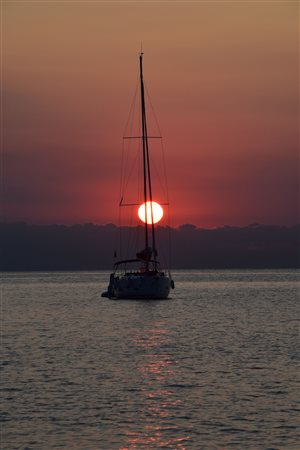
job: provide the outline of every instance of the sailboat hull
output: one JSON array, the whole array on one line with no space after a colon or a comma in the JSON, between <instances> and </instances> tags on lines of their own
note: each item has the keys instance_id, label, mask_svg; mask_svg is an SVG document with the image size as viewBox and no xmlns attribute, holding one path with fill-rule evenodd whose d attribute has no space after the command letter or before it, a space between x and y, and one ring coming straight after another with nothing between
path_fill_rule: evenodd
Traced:
<instances>
[{"instance_id":1,"label":"sailboat hull","mask_svg":"<svg viewBox=\"0 0 300 450\"><path fill-rule=\"evenodd\" d=\"M131 274L119 277L113 277L110 282L107 293L109 298L124 299L164 299L168 298L171 286L171 279L163 274L159 273L153 276L141 274Z\"/></svg>"}]
</instances>

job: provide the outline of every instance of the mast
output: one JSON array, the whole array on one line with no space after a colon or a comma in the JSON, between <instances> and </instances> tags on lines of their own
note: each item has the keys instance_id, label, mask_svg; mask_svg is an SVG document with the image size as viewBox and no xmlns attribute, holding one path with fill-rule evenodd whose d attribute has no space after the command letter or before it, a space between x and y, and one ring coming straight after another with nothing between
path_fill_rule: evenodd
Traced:
<instances>
[{"instance_id":1,"label":"mast","mask_svg":"<svg viewBox=\"0 0 300 450\"><path fill-rule=\"evenodd\" d=\"M147 198L147 174L146 167L147 161L146 157L147 139L147 131L145 131L145 120L146 122L145 113L144 90L143 77L142 62L142 58L143 52L140 55L140 77L141 97L141 101L142 123L142 136L143 158L143 188L144 192L145 214L145 227L144 225L145 233L145 248L148 248L149 244L148 228L147 223L147 210L146 206Z\"/></svg>"},{"instance_id":2,"label":"mast","mask_svg":"<svg viewBox=\"0 0 300 450\"><path fill-rule=\"evenodd\" d=\"M154 254L154 259L156 262L156 253L155 234L155 230L153 220L152 195L152 187L151 180L150 163L148 143L147 126L146 116L145 99L144 88L143 73L142 60L143 54L141 51L140 58L140 73L141 95L141 101L142 123L142 136L143 158L143 178L144 192L145 214L145 248L148 248L149 244L149 237L147 219L147 209L146 205L147 199L147 180L148 182L149 197L151 209L151 217L152 239L152 247ZM148 263L147 266L148 269Z\"/></svg>"}]
</instances>

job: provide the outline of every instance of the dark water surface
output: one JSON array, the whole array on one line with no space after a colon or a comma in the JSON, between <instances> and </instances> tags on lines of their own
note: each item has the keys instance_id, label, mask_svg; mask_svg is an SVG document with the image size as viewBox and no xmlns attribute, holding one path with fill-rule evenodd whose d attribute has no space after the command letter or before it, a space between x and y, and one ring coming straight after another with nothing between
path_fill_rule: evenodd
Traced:
<instances>
[{"instance_id":1,"label":"dark water surface","mask_svg":"<svg viewBox=\"0 0 300 450\"><path fill-rule=\"evenodd\" d=\"M2 274L2 344L3 356L1 366L2 414L2 449L11 449L167 449L299 449L299 391L297 366L299 337L299 271L181 271L174 274L176 289L168 301L115 301L101 298L100 294L107 286L108 274L103 272Z\"/></svg>"}]
</instances>

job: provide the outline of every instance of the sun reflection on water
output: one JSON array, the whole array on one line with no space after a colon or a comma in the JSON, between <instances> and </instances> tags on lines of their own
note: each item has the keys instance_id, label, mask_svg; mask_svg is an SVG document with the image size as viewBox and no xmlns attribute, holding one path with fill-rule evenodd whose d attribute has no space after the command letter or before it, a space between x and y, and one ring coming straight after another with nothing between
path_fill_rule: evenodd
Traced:
<instances>
[{"instance_id":1,"label":"sun reflection on water","mask_svg":"<svg viewBox=\"0 0 300 450\"><path fill-rule=\"evenodd\" d=\"M180 429L178 424L177 415L180 408L181 401L177 395L175 389L177 373L176 368L177 363L172 352L172 338L171 333L167 326L164 322L151 323L151 329L144 330L143 335L139 334L135 336L133 343L138 351L142 353L137 369L142 378L144 395L144 407L140 414L145 420L137 424L135 429L126 431L126 445L119 450L131 450L139 448L149 449L170 448L185 449L189 436L184 434Z\"/></svg>"}]
</instances>

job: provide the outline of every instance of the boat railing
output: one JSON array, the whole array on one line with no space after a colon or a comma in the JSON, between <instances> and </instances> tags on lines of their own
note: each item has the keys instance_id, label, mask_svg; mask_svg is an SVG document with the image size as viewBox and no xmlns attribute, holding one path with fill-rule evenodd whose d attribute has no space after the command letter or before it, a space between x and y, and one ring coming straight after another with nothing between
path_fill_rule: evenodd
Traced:
<instances>
[{"instance_id":1,"label":"boat railing","mask_svg":"<svg viewBox=\"0 0 300 450\"><path fill-rule=\"evenodd\" d=\"M114 266L114 273L122 273L123 275L144 274L154 275L162 270L158 261L152 260L146 261L139 259L129 259L127 260L117 261Z\"/></svg>"}]
</instances>

